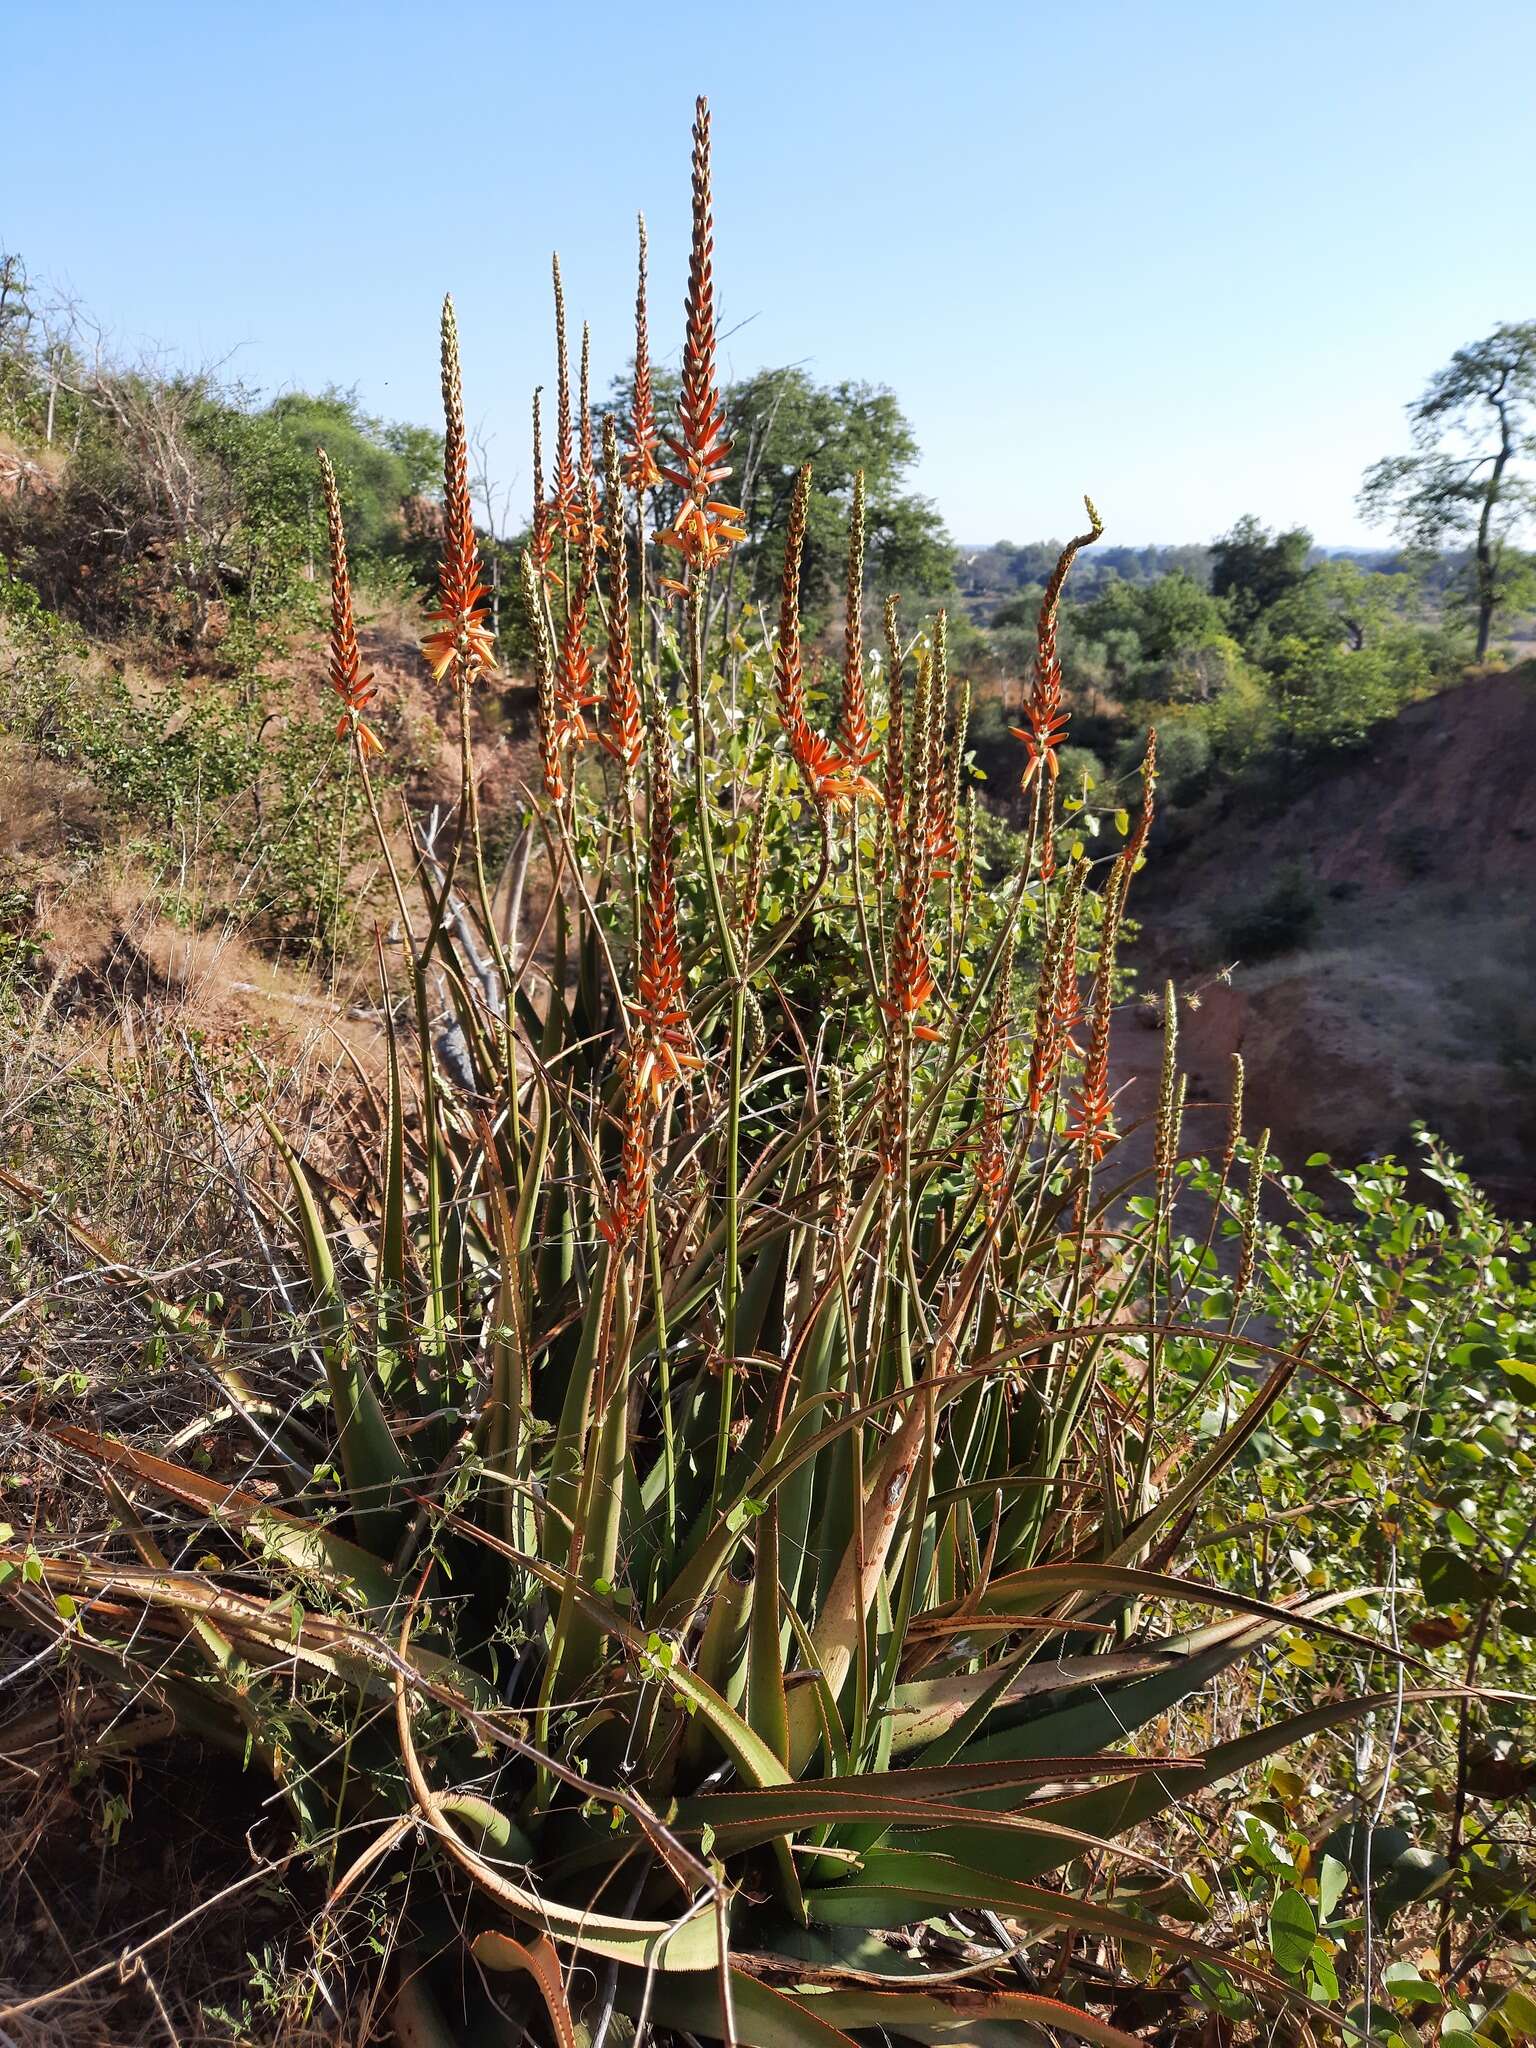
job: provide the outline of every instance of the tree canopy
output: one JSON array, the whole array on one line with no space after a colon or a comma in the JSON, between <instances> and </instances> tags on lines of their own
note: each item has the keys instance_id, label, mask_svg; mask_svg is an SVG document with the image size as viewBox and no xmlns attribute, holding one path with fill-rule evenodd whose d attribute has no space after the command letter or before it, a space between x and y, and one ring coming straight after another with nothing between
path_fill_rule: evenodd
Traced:
<instances>
[{"instance_id":1,"label":"tree canopy","mask_svg":"<svg viewBox=\"0 0 1536 2048\"><path fill-rule=\"evenodd\" d=\"M1532 565L1514 543L1536 513L1536 480L1529 466L1536 457L1536 436L1530 423L1536 406L1536 322L1502 323L1485 338L1458 350L1407 409L1413 451L1380 460L1366 472L1359 499L1365 517L1390 520L1398 534L1413 546L1429 550L1471 543L1460 592L1476 619L1476 660L1486 659L1496 615L1511 604L1528 601L1534 587Z\"/></svg>"}]
</instances>

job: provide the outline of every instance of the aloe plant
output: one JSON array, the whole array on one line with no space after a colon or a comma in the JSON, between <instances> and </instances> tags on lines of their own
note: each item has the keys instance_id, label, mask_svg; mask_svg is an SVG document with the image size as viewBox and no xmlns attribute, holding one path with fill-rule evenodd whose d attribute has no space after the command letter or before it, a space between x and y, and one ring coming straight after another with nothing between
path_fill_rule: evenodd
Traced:
<instances>
[{"instance_id":1,"label":"aloe plant","mask_svg":"<svg viewBox=\"0 0 1536 2048\"><path fill-rule=\"evenodd\" d=\"M720 645L714 602L742 533L724 488L731 446L716 380L708 115L699 103L681 415L663 440L651 409L642 249L634 412L596 473L589 411L572 423L562 301L554 489L539 484L523 581L536 665L541 788L528 799L543 905L515 930L481 830L473 715L494 668L467 477L455 322L444 311L445 560L426 658L452 694L462 735L462 797L446 841L395 837L371 786L379 710L359 653L334 479L332 679L409 960L376 1074L377 1171L355 1200L320 1180L276 1129L330 1416L324 1447L273 1420L283 1497L73 1427L58 1434L98 1468L124 1539L114 1554L12 1562L8 1596L29 1626L54 1630L94 1683L129 1688L270 1773L331 1876L330 1910L379 1879L417 1828L431 1840L408 1891L396 2016L402 2039L514 2041L527 2022L564 2044L648 2027L775 2048L880 2031L916 2042L1016 2038L1020 2027L1127 2042L1103 2014L1041 1992L1027 1965L1034 1945L1062 1932L1239 1971L1276 2001L1287 1985L1113 1900L1109 1871L1147 1858L1143 1822L1371 1700L1342 1701L1196 1754L1165 1749L1166 1717L1235 1660L1297 1627L1359 1643L1324 1597L1263 1601L1181 1573L1180 1536L1298 1368L1245 1336L1240 1288L1222 1322L1184 1322L1171 1282L1181 1106L1172 1021L1151 1166L1121 1169L1109 1064L1120 928L1152 820L1156 750L1149 739L1142 806L1103 857L1063 817L1057 761L1067 723L1055 615L1073 556L1101 531L1095 511L1047 589L1021 739L1027 828L1007 865L982 870L943 617L910 634L890 604L883 663L863 647L862 505L855 506L838 719L822 731L797 608L807 480L796 490L776 639ZM1264 1368L1224 1435L1198 1440L1160 1406L1160 1369L1172 1354ZM1237 1130L1213 1200L1252 1254L1264 1145L1247 1189L1230 1189ZM176 1340L218 1360L217 1331L180 1314Z\"/></svg>"}]
</instances>

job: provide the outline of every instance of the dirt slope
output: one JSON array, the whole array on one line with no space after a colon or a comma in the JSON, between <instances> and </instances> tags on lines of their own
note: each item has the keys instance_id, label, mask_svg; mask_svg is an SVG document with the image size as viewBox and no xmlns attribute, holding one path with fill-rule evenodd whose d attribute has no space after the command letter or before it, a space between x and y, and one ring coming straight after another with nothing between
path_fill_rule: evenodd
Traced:
<instances>
[{"instance_id":1,"label":"dirt slope","mask_svg":"<svg viewBox=\"0 0 1536 2048\"><path fill-rule=\"evenodd\" d=\"M1522 1211L1536 1208L1536 664L1480 678L1410 708L1381 729L1367 749L1311 772L1262 816L1233 804L1156 850L1141 892L1143 982L1171 973L1189 990L1232 961L1221 936L1236 912L1260 900L1286 868L1298 865L1315 890L1320 922L1305 946L1262 962L1234 964L1229 982L1207 985L1184 1019L1183 1042L1193 1064L1192 1089L1223 1090L1230 1051L1241 1049L1248 1067L1252 1124L1267 1122L1290 1161L1324 1149L1342 1161L1388 1150L1411 1155L1415 1118L1438 1130L1499 1198Z\"/></svg>"}]
</instances>

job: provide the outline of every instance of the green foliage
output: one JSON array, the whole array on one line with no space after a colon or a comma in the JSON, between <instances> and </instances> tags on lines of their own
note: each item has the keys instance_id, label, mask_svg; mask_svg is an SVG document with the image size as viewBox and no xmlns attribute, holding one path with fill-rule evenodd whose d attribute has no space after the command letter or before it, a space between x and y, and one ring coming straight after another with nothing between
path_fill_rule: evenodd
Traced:
<instances>
[{"instance_id":1,"label":"green foliage","mask_svg":"<svg viewBox=\"0 0 1536 2048\"><path fill-rule=\"evenodd\" d=\"M1240 630L1251 626L1262 613L1292 592L1307 574L1307 560L1313 544L1311 534L1300 528L1273 534L1252 515L1243 515L1225 535L1213 542L1210 586L1213 596L1230 601L1231 613Z\"/></svg>"},{"instance_id":2,"label":"green foliage","mask_svg":"<svg viewBox=\"0 0 1536 2048\"><path fill-rule=\"evenodd\" d=\"M1276 1962L1302 1963L1301 1897L1315 1916L1334 1982L1311 1950L1312 1993L1346 2009L1366 1913L1388 1963L1377 1991L1380 2037L1411 2043L1406 2016L1415 2005L1499 2043L1520 2038L1519 1999L1488 2024L1466 1978L1451 1984L1428 1956L1511 1933L1518 1943L1536 1921L1536 1887L1512 1816L1536 1779L1526 1704L1536 1583L1528 1504L1536 1469L1536 1295L1529 1232L1502 1219L1434 1140L1421 1133L1421 1157L1338 1172L1320 1154L1321 1192L1291 1174L1276 1180L1288 1221L1270 1232L1257 1268L1255 1306L1288 1342L1306 1341L1315 1370L1292 1383L1208 1501L1196 1551L1220 1581L1261 1593L1297 1574L1314 1589L1356 1590L1384 1613L1395 1636L1421 1665L1414 1683L1451 1688L1391 1737L1395 1715L1390 1684L1358 1779L1346 1757L1313 1754L1308 1766L1271 1769L1262 1800L1246 1802L1208 1846L1214 1868L1269 1912ZM1331 1647L1295 1642L1273 1672L1280 1692L1313 1687L1334 1665ZM1241 1392L1189 1374L1190 1399L1212 1401L1210 1427L1223 1428ZM1220 1261L1193 1244L1186 1248L1194 1291L1222 1298ZM1334 1682L1359 1689L1359 1666L1341 1659ZM1218 1177L1199 1166L1195 1184L1213 1192ZM1415 1963L1401 1953L1416 1925ZM1497 2016L1501 1991L1481 1995Z\"/></svg>"},{"instance_id":3,"label":"green foliage","mask_svg":"<svg viewBox=\"0 0 1536 2048\"><path fill-rule=\"evenodd\" d=\"M0 502L0 550L52 608L98 628L130 628L200 648L223 637L232 609L258 619L303 612L311 597L314 564L325 548L325 523L313 476L315 447L330 453L355 530L355 554L364 564L412 552L401 508L424 490L440 460L440 438L427 430L367 416L352 393L285 394L269 402L210 373L81 357L70 325L44 317L16 259L0 259L0 418L25 454L16 486Z\"/></svg>"},{"instance_id":4,"label":"green foliage","mask_svg":"<svg viewBox=\"0 0 1536 2048\"><path fill-rule=\"evenodd\" d=\"M1486 337L1459 350L1407 409L1415 452L1382 459L1367 470L1360 496L1362 513L1372 520L1389 519L1408 543L1425 551L1458 542L1469 545L1459 591L1476 624L1475 659L1486 658L1496 616L1531 602L1532 563L1516 544L1536 508L1536 485L1529 468L1532 446L1529 422L1536 403L1536 322L1502 323Z\"/></svg>"},{"instance_id":5,"label":"green foliage","mask_svg":"<svg viewBox=\"0 0 1536 2048\"><path fill-rule=\"evenodd\" d=\"M233 676L128 680L120 664L101 670L80 631L46 609L32 585L0 570L0 727L39 757L72 768L86 777L103 809L127 830L137 853L155 869L186 875L190 861L199 876L197 917L250 927L308 951L331 954L355 935L369 899L369 884L354 873L365 823L331 719L306 698L309 685L275 679L270 670L271 643L259 630L232 636L226 651L244 657Z\"/></svg>"},{"instance_id":6,"label":"green foliage","mask_svg":"<svg viewBox=\"0 0 1536 2048\"><path fill-rule=\"evenodd\" d=\"M1226 609L1202 585L1180 571L1151 583L1112 582L1091 602L1076 606L1071 615L1070 649L1077 670L1125 704L1206 702L1221 692L1239 668L1242 656L1229 631Z\"/></svg>"},{"instance_id":7,"label":"green foliage","mask_svg":"<svg viewBox=\"0 0 1536 2048\"><path fill-rule=\"evenodd\" d=\"M314 449L323 447L335 469L348 522L349 541L356 558L364 562L399 551L404 539L400 508L408 500L436 490L442 459L441 437L426 428L383 421L364 413L355 394L330 390L319 395L288 393L275 398L264 411L294 455L299 488L289 494L282 508L284 519L323 545L324 522L315 501Z\"/></svg>"}]
</instances>

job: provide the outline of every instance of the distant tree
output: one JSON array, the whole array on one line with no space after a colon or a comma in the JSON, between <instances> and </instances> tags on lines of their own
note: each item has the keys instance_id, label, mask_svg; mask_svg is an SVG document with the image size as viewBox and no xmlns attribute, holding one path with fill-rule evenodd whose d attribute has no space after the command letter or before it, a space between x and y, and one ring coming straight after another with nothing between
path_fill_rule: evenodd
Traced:
<instances>
[{"instance_id":1,"label":"distant tree","mask_svg":"<svg viewBox=\"0 0 1536 2048\"><path fill-rule=\"evenodd\" d=\"M283 393L266 408L283 441L305 459L301 473L306 504L313 499L318 517L317 480L313 461L315 448L323 446L336 471L347 518L350 546L359 555L387 553L402 540L402 504L434 486L441 464L441 437L428 429L403 423L386 423L365 413L355 393L330 388L320 394ZM296 524L303 516L303 507L284 508Z\"/></svg>"},{"instance_id":2,"label":"distant tree","mask_svg":"<svg viewBox=\"0 0 1536 2048\"><path fill-rule=\"evenodd\" d=\"M1296 528L1273 534L1252 515L1243 515L1228 532L1212 543L1211 594L1229 601L1232 620L1240 633L1250 626L1260 615L1304 580L1314 539L1305 529Z\"/></svg>"},{"instance_id":3,"label":"distant tree","mask_svg":"<svg viewBox=\"0 0 1536 2048\"><path fill-rule=\"evenodd\" d=\"M801 583L802 604L812 617L832 603L843 582L853 475L863 469L866 487L868 584L872 594L897 589L914 603L950 596L955 587L955 550L935 506L908 487L908 475L920 451L895 394L885 387L849 380L823 386L797 366L762 371L726 389L723 401L733 438L732 473L721 494L744 507L749 540L738 556L748 602L772 612L777 596L790 498L798 468L807 461L814 471ZM656 408L663 420L676 413L676 376L655 373ZM630 401L628 376L615 381L608 407L623 412ZM662 494L663 523L669 514Z\"/></svg>"},{"instance_id":4,"label":"distant tree","mask_svg":"<svg viewBox=\"0 0 1536 2048\"><path fill-rule=\"evenodd\" d=\"M1536 485L1520 465L1536 455L1536 441L1527 424L1536 401L1536 322L1498 325L1489 336L1458 351L1407 409L1415 453L1381 459L1366 472L1359 501L1366 518L1390 518L1400 534L1417 546L1436 550L1453 541L1471 542L1468 595L1476 620L1475 659L1486 659L1496 613L1529 584L1529 565L1511 543L1536 506Z\"/></svg>"}]
</instances>

